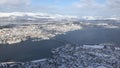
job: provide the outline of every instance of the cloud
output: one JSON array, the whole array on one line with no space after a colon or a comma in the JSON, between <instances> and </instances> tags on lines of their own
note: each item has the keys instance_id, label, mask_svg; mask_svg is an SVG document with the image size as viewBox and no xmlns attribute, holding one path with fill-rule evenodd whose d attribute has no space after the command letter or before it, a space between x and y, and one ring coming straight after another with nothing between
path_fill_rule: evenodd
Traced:
<instances>
[{"instance_id":1,"label":"cloud","mask_svg":"<svg viewBox=\"0 0 120 68\"><path fill-rule=\"evenodd\" d=\"M0 0L0 11L29 11L42 12L53 13L58 14L56 13L63 14L69 14L81 16L86 16L86 15L90 16L88 15L92 16L90 15L97 16L111 16L115 15L116 16L120 16L119 11L120 13L120 0L103 0L105 1L101 0L71 0L73 1L69 0L43 0L45 1L41 0L37 1L39 0ZM36 2L35 1L41 2L36 4L38 5L35 4ZM69 4L69 5L67 4L68 2ZM101 2L102 1L104 2Z\"/></svg>"},{"instance_id":2,"label":"cloud","mask_svg":"<svg viewBox=\"0 0 120 68\"><path fill-rule=\"evenodd\" d=\"M96 1L98 0L80 0L79 2L75 2L73 5L75 6L73 7L84 8L99 8L97 9L101 8L105 9L103 8L111 10L112 9L120 9L120 0L105 0L105 3L100 3Z\"/></svg>"},{"instance_id":3,"label":"cloud","mask_svg":"<svg viewBox=\"0 0 120 68\"><path fill-rule=\"evenodd\" d=\"M72 6L74 9L74 11L81 15L96 15L100 16L98 15L102 16L100 15L105 16L111 16L115 15L120 16L119 11L120 13L120 0L105 0L104 3L100 3L96 1L98 0L81 0L72 4L74 5Z\"/></svg>"},{"instance_id":4,"label":"cloud","mask_svg":"<svg viewBox=\"0 0 120 68\"><path fill-rule=\"evenodd\" d=\"M30 0L0 0L0 5L3 6L13 6L22 5L26 5L30 4Z\"/></svg>"},{"instance_id":5,"label":"cloud","mask_svg":"<svg viewBox=\"0 0 120 68\"><path fill-rule=\"evenodd\" d=\"M30 7L31 1L32 0L0 0L0 12L14 12L21 11L25 11L29 10L28 7L29 5Z\"/></svg>"},{"instance_id":6,"label":"cloud","mask_svg":"<svg viewBox=\"0 0 120 68\"><path fill-rule=\"evenodd\" d=\"M99 8L100 8L106 5L99 3L95 0L81 0L78 2L73 3L73 6L79 8L96 8L94 7Z\"/></svg>"},{"instance_id":7,"label":"cloud","mask_svg":"<svg viewBox=\"0 0 120 68\"><path fill-rule=\"evenodd\" d=\"M109 8L116 9L120 9L120 0L107 0L107 5Z\"/></svg>"}]
</instances>

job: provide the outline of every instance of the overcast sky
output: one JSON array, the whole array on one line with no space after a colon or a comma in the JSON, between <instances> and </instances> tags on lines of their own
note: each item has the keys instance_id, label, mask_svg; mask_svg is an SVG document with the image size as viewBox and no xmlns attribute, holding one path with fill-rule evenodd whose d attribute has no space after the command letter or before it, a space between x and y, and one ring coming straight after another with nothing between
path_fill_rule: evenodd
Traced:
<instances>
[{"instance_id":1,"label":"overcast sky","mask_svg":"<svg viewBox=\"0 0 120 68\"><path fill-rule=\"evenodd\" d=\"M0 12L40 12L44 13L59 14L73 15L82 16L116 16L120 17L120 0L0 0Z\"/></svg>"}]
</instances>

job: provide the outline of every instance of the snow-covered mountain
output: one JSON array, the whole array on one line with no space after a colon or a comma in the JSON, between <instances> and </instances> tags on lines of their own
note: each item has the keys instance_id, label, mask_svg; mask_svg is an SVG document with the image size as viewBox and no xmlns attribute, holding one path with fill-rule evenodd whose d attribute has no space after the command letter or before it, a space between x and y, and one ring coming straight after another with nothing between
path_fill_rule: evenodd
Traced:
<instances>
[{"instance_id":1,"label":"snow-covered mountain","mask_svg":"<svg viewBox=\"0 0 120 68\"><path fill-rule=\"evenodd\" d=\"M51 14L43 13L38 13L24 12L16 12L6 13L2 13L1 11L0 16L0 21L15 21L13 20L18 21L24 21L22 20L27 21L39 20L43 19L41 20L45 19L50 20L58 20L69 19L73 19L78 17L74 16L71 16L65 15L53 14L55 15Z\"/></svg>"},{"instance_id":2,"label":"snow-covered mountain","mask_svg":"<svg viewBox=\"0 0 120 68\"><path fill-rule=\"evenodd\" d=\"M120 20L120 18L116 17L108 17L96 16L82 16L81 19L88 20Z\"/></svg>"},{"instance_id":3,"label":"snow-covered mountain","mask_svg":"<svg viewBox=\"0 0 120 68\"><path fill-rule=\"evenodd\" d=\"M53 21L57 22L55 21L59 22L63 21L61 22L68 21L74 21L89 20L115 20L120 21L120 18L114 17L110 17L106 18L108 17L96 16L74 16L66 15L54 14L40 13L26 12L9 12L11 13L4 12L0 12L0 22L29 22L27 21L32 22L37 22L35 23L39 22L43 22L41 23L48 22L55 22Z\"/></svg>"}]
</instances>

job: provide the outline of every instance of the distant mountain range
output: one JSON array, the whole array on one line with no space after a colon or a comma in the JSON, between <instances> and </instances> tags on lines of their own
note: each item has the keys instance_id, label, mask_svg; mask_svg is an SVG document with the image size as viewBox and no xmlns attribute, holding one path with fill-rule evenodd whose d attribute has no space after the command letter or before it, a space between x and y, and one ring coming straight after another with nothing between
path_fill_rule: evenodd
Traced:
<instances>
[{"instance_id":1,"label":"distant mountain range","mask_svg":"<svg viewBox=\"0 0 120 68\"><path fill-rule=\"evenodd\" d=\"M80 19L89 20L120 20L120 18L116 17L108 17L96 16L84 16Z\"/></svg>"},{"instance_id":2,"label":"distant mountain range","mask_svg":"<svg viewBox=\"0 0 120 68\"><path fill-rule=\"evenodd\" d=\"M70 16L64 15L54 14L53 16L53 14L39 13L35 13L21 12L14 12L10 13L0 13L0 21L41 21L42 20L46 21L47 19L47 21L56 20L62 20L67 19L65 20L70 19L75 19L78 17L74 16Z\"/></svg>"},{"instance_id":3,"label":"distant mountain range","mask_svg":"<svg viewBox=\"0 0 120 68\"><path fill-rule=\"evenodd\" d=\"M4 12L6 13L0 12L0 21L3 21L1 22L6 21L39 21L43 22L50 21L64 21L79 20L120 20L120 18L118 18L112 17L108 18L97 16L84 16L80 17L76 16L62 15L58 14L53 14L39 13L24 12L14 12L8 13Z\"/></svg>"}]
</instances>

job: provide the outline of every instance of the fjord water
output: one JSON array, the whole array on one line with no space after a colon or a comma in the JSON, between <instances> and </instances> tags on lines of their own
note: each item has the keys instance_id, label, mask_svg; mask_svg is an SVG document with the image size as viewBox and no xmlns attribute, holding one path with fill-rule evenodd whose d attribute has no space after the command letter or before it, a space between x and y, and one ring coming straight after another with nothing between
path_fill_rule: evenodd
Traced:
<instances>
[{"instance_id":1,"label":"fjord water","mask_svg":"<svg viewBox=\"0 0 120 68\"><path fill-rule=\"evenodd\" d=\"M77 30L70 32L67 33L67 34L59 36L56 36L56 39L59 39L64 40L70 43L82 45L87 44L94 44L109 43L119 45L120 43L120 36L119 38L120 34L120 29L118 28L89 28L87 29Z\"/></svg>"},{"instance_id":2,"label":"fjord water","mask_svg":"<svg viewBox=\"0 0 120 68\"><path fill-rule=\"evenodd\" d=\"M40 59L44 58L48 58L52 56L51 51L51 49L55 48L59 46L64 45L63 43L60 43L54 40L45 40L37 42L32 42L32 39L29 39L29 40L19 43L15 44L7 45L9 44L1 45L0 48L0 60L1 62L16 61L26 61Z\"/></svg>"},{"instance_id":3,"label":"fjord water","mask_svg":"<svg viewBox=\"0 0 120 68\"><path fill-rule=\"evenodd\" d=\"M31 39L28 40L20 43L8 45L9 44L4 45L0 45L0 60L1 62L6 61L27 61L40 59L44 58L48 58L52 56L51 49L59 47L65 45L67 43L77 44L81 45L86 44L94 44L109 43L120 44L120 37L119 39L120 33L120 29L118 28L111 29L105 28L88 28L90 29L85 29L72 31L68 32L65 34L58 35L54 37L54 39L45 40L34 42L31 41Z\"/></svg>"}]
</instances>

